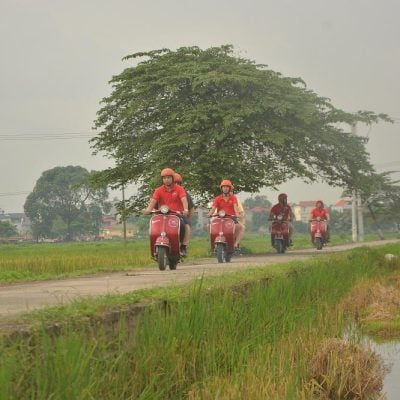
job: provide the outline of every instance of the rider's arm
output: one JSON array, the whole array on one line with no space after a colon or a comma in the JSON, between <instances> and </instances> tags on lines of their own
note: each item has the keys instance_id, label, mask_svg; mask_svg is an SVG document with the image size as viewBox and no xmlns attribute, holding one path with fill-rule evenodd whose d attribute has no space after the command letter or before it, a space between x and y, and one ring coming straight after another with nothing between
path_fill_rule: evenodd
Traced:
<instances>
[{"instance_id":1,"label":"rider's arm","mask_svg":"<svg viewBox=\"0 0 400 400\"><path fill-rule=\"evenodd\" d=\"M188 206L188 201L186 196L184 197L181 198L181 199L183 207L184 211L183 209L183 213L186 217L187 216L189 211Z\"/></svg>"},{"instance_id":2,"label":"rider's arm","mask_svg":"<svg viewBox=\"0 0 400 400\"><path fill-rule=\"evenodd\" d=\"M330 219L330 215L328 211L326 213L326 219L329 223Z\"/></svg>"},{"instance_id":3,"label":"rider's arm","mask_svg":"<svg viewBox=\"0 0 400 400\"><path fill-rule=\"evenodd\" d=\"M289 215L290 222L291 221L295 221L295 216L292 210L290 210Z\"/></svg>"},{"instance_id":4,"label":"rider's arm","mask_svg":"<svg viewBox=\"0 0 400 400\"><path fill-rule=\"evenodd\" d=\"M211 218L212 214L213 216L216 210L216 207L213 206L210 210L208 214L209 218L210 216Z\"/></svg>"},{"instance_id":5,"label":"rider's arm","mask_svg":"<svg viewBox=\"0 0 400 400\"><path fill-rule=\"evenodd\" d=\"M143 210L143 213L146 214L150 214L151 212L154 208L157 202L158 201L152 198L149 203L149 204L146 209Z\"/></svg>"},{"instance_id":6,"label":"rider's arm","mask_svg":"<svg viewBox=\"0 0 400 400\"><path fill-rule=\"evenodd\" d=\"M236 216L241 217L242 217L242 214L239 209L238 204L233 204L235 213Z\"/></svg>"}]
</instances>

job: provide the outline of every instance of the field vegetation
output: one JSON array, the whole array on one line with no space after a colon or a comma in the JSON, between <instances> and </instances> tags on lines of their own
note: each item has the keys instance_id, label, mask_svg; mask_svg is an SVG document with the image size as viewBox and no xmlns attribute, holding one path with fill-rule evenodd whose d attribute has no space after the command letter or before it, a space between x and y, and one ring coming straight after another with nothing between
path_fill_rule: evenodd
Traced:
<instances>
[{"instance_id":1,"label":"field vegetation","mask_svg":"<svg viewBox=\"0 0 400 400\"><path fill-rule=\"evenodd\" d=\"M4 399L40 398L75 399L251 399L374 399L379 395L385 370L379 358L367 348L362 348L356 334L344 339L343 333L348 325L357 319L343 307L343 302L358 283L366 280L393 276L400 268L399 261L385 262L384 254L388 252L400 255L398 244L376 249L362 248L343 254L309 260L297 269L292 267L289 274L270 280L222 290L207 290L202 280L191 286L188 296L177 298L162 309L158 307L149 308L134 324L123 318L114 326L70 325L54 336L41 330L32 337L1 341L0 385Z\"/></svg>"},{"instance_id":2,"label":"field vegetation","mask_svg":"<svg viewBox=\"0 0 400 400\"><path fill-rule=\"evenodd\" d=\"M0 244L0 283L6 283L22 281L37 280L75 276L104 272L128 270L151 265L155 266L155 263L151 260L149 252L149 243L147 239L129 240L126 245L120 241L57 243L27 244ZM242 242L243 253L255 254L274 252L266 235L248 234ZM194 237L191 242L190 251L187 263L197 258L210 257L209 237ZM308 235L296 235L293 249L303 248L311 246ZM337 244L350 242L350 235L332 235L332 244ZM375 235L369 235L366 240L377 239Z\"/></svg>"}]
</instances>

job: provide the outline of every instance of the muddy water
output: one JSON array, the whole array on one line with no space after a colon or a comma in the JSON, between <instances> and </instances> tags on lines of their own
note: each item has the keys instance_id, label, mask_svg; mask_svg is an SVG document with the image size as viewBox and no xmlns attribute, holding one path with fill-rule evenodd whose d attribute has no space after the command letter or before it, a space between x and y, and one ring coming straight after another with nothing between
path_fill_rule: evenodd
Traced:
<instances>
[{"instance_id":1,"label":"muddy water","mask_svg":"<svg viewBox=\"0 0 400 400\"><path fill-rule=\"evenodd\" d=\"M366 339L372 350L381 356L384 361L385 365L389 367L389 371L385 377L384 382L383 393L386 395L385 400L400 400L400 342L377 343L370 339Z\"/></svg>"}]
</instances>

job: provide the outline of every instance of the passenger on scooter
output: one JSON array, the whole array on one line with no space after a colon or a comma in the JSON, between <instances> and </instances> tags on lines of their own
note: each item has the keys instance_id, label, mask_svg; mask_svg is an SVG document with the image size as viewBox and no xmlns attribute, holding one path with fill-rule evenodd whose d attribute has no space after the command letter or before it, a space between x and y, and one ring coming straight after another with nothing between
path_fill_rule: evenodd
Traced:
<instances>
[{"instance_id":1,"label":"passenger on scooter","mask_svg":"<svg viewBox=\"0 0 400 400\"><path fill-rule=\"evenodd\" d=\"M194 212L195 208L195 207L192 196L188 192L182 185L182 176L178 173L175 172L174 177L174 182L179 185L183 187L186 193L187 197L189 213L188 214L188 218L191 218Z\"/></svg>"},{"instance_id":2,"label":"passenger on scooter","mask_svg":"<svg viewBox=\"0 0 400 400\"><path fill-rule=\"evenodd\" d=\"M239 250L239 245L240 241L244 234L244 228L242 224L237 220L240 215L238 207L238 202L236 197L233 193L232 195L233 185L230 180L222 180L220 187L222 193L213 200L212 207L208 215L210 217L220 210L224 210L227 215L233 216L233 220L235 223L235 240L234 244L235 250Z\"/></svg>"},{"instance_id":3,"label":"passenger on scooter","mask_svg":"<svg viewBox=\"0 0 400 400\"><path fill-rule=\"evenodd\" d=\"M269 220L271 221L275 219L279 215L283 215L283 220L288 222L289 232L289 245L292 245L292 241L293 227L291 222L295 219L294 215L290 206L287 202L287 196L284 192L278 195L278 203L271 208L270 213Z\"/></svg>"},{"instance_id":4,"label":"passenger on scooter","mask_svg":"<svg viewBox=\"0 0 400 400\"><path fill-rule=\"evenodd\" d=\"M189 212L187 196L185 190L179 185L174 183L174 171L170 168L166 168L161 171L161 174L163 185L159 187L155 190L151 199L146 209L142 210L144 214L150 214L157 204L158 208L166 204L170 210L181 214L184 225L184 236L182 241L181 250L182 254L186 256L188 247L190 235L190 229L189 222L187 218Z\"/></svg>"},{"instance_id":5,"label":"passenger on scooter","mask_svg":"<svg viewBox=\"0 0 400 400\"><path fill-rule=\"evenodd\" d=\"M330 217L329 212L325 207L324 209L324 204L322 200L318 200L314 209L311 210L310 215L310 220L315 220L320 217L320 220L324 220L327 222L326 241L327 242L329 242L330 238L330 234L329 225Z\"/></svg>"}]
</instances>

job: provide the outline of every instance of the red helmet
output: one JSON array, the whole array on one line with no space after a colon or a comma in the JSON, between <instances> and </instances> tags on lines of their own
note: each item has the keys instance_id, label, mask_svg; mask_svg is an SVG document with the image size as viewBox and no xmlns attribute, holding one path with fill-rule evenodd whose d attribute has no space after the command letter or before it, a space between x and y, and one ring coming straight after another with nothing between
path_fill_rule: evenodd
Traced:
<instances>
[{"instance_id":1,"label":"red helmet","mask_svg":"<svg viewBox=\"0 0 400 400\"><path fill-rule=\"evenodd\" d=\"M229 186L233 191L234 187L230 180L222 180L220 184L220 188L222 188L222 186Z\"/></svg>"},{"instance_id":2,"label":"red helmet","mask_svg":"<svg viewBox=\"0 0 400 400\"><path fill-rule=\"evenodd\" d=\"M175 172L173 176L174 178L174 182L176 182L181 183L182 181L182 176L179 174Z\"/></svg>"},{"instance_id":3,"label":"red helmet","mask_svg":"<svg viewBox=\"0 0 400 400\"><path fill-rule=\"evenodd\" d=\"M287 200L287 194L283 193L281 193L280 195L279 193L278 200L278 201L285 200Z\"/></svg>"},{"instance_id":4,"label":"red helmet","mask_svg":"<svg viewBox=\"0 0 400 400\"><path fill-rule=\"evenodd\" d=\"M175 173L173 170L174 169L168 168L164 168L161 172L161 177L167 176L171 176L173 177Z\"/></svg>"},{"instance_id":5,"label":"red helmet","mask_svg":"<svg viewBox=\"0 0 400 400\"><path fill-rule=\"evenodd\" d=\"M324 206L324 204L322 200L317 200L315 206L318 207L318 203L320 203L323 208Z\"/></svg>"}]
</instances>

